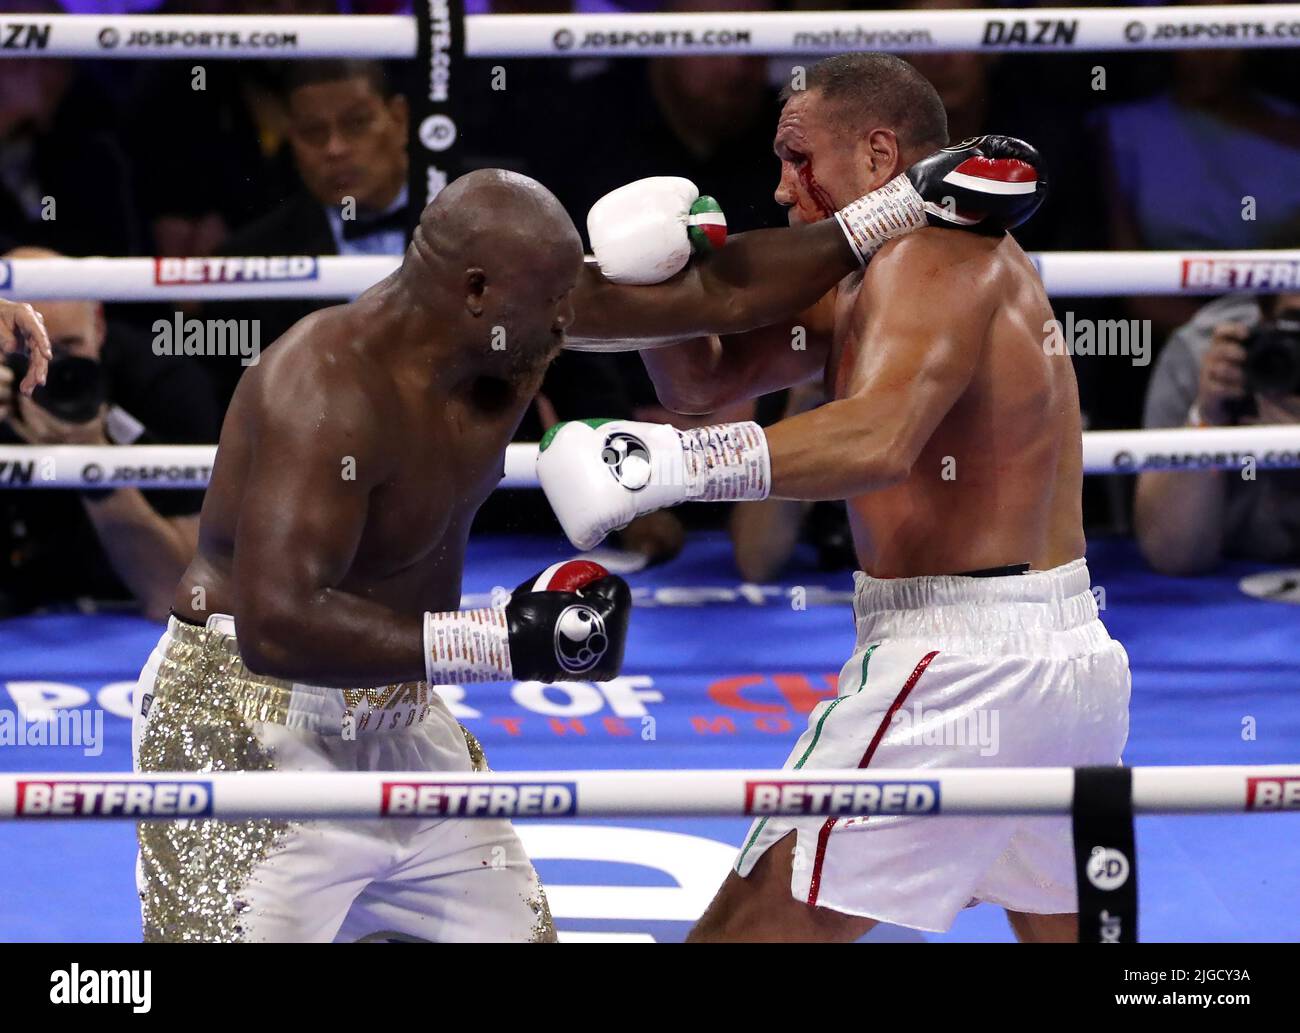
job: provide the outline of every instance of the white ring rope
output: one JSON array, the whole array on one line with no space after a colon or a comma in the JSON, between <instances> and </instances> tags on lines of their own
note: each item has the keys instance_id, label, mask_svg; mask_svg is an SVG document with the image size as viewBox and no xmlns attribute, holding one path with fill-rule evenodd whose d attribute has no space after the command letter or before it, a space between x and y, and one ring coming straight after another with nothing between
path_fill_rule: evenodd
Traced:
<instances>
[{"instance_id":1,"label":"white ring rope","mask_svg":"<svg viewBox=\"0 0 1300 1033\"><path fill-rule=\"evenodd\" d=\"M856 815L872 814L1067 815L1073 813L1074 771L1069 768L995 768L987 769L843 770L547 771L478 773L404 772L356 772L24 773L0 775L0 819L51 818L184 819L440 817L564 818L629 816ZM1300 809L1300 765L1132 767L1132 800L1134 814L1277 812Z\"/></svg>"},{"instance_id":2,"label":"white ring rope","mask_svg":"<svg viewBox=\"0 0 1300 1033\"><path fill-rule=\"evenodd\" d=\"M465 51L468 57L606 57L721 53L818 55L853 50L908 52L1001 51L1054 53L1209 48L1252 48L1300 46L1300 4L1166 8L1136 7L995 9L964 11L836 11L788 13L470 15L464 19ZM247 15L6 15L5 57L183 58L188 57L279 59L330 57L410 58L416 55L416 21L411 16ZM456 31L435 21L434 32Z\"/></svg>"},{"instance_id":3,"label":"white ring rope","mask_svg":"<svg viewBox=\"0 0 1300 1033\"><path fill-rule=\"evenodd\" d=\"M1104 431L1083 433L1084 472L1090 474L1129 474L1152 470L1235 470L1251 476L1255 470L1300 468L1300 424L1239 427ZM127 487L193 489L206 487L217 452L213 445L82 446L78 445L0 445L0 488L63 488L96 489ZM537 488L539 483L535 472L536 443L515 443L507 446L501 488Z\"/></svg>"},{"instance_id":4,"label":"white ring rope","mask_svg":"<svg viewBox=\"0 0 1300 1033\"><path fill-rule=\"evenodd\" d=\"M354 297L398 267L401 256L240 256L203 258L99 257L0 260L0 296L15 299L132 301ZM1195 251L1038 252L1030 254L1049 294L1058 297L1121 295L1211 295L1232 292L1262 293L1300 290L1300 249L1277 250Z\"/></svg>"}]
</instances>

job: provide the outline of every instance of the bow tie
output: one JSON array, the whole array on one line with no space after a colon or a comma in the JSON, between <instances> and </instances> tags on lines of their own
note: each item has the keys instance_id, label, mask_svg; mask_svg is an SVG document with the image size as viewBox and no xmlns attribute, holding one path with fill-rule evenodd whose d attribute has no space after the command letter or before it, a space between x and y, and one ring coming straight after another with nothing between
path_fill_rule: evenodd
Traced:
<instances>
[{"instance_id":1,"label":"bow tie","mask_svg":"<svg viewBox=\"0 0 1300 1033\"><path fill-rule=\"evenodd\" d=\"M352 241L391 231L401 231L404 237L410 229L408 222L408 207L404 205L385 214L366 219L342 220L342 235L344 240Z\"/></svg>"}]
</instances>

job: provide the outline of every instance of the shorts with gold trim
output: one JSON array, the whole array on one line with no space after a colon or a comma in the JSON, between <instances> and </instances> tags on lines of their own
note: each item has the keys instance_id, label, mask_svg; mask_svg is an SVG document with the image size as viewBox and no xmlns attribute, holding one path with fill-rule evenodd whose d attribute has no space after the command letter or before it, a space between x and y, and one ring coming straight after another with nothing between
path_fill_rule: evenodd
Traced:
<instances>
[{"instance_id":1,"label":"shorts with gold trim","mask_svg":"<svg viewBox=\"0 0 1300 1033\"><path fill-rule=\"evenodd\" d=\"M136 877L146 941L523 941L555 938L544 891L510 823L494 819L378 819L370 820L141 821ZM172 617L139 677L134 701L133 750L136 771L373 771L466 772L486 767L478 741L454 719L441 697L424 682L352 690L312 686L250 673L240 657L232 618L215 614L203 628Z\"/></svg>"}]
</instances>

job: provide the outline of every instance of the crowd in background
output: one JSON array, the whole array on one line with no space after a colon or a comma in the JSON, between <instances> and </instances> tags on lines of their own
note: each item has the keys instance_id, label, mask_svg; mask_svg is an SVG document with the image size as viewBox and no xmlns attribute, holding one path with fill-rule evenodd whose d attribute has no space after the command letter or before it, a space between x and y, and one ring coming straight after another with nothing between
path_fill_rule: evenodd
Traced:
<instances>
[{"instance_id":1,"label":"crowd in background","mask_svg":"<svg viewBox=\"0 0 1300 1033\"><path fill-rule=\"evenodd\" d=\"M115 62L0 60L0 251L21 255L398 254L405 242L407 107L403 66L363 62L209 61L197 90L194 60ZM953 141L988 131L1021 136L1040 148L1052 177L1048 203L1016 235L1027 250L1300 248L1300 88L1293 50L1006 54L980 52L912 55L945 102ZM684 175L721 201L732 233L786 222L773 196L779 167L771 149L779 91L800 59L718 54L709 57L599 60L498 59L469 61L461 142L467 167L498 166L533 175L556 193L584 232L586 211L604 192L645 175ZM1300 310L1300 295L1262 298L1125 297L1058 299L1059 318L1148 320L1155 356L1075 356L1085 420L1092 429L1300 420L1297 397L1261 398L1242 373L1244 341L1259 320ZM0 614L82 596L132 598L159 616L194 538L201 492L0 492ZM171 305L40 303L59 354L99 364L104 398L89 420L69 419L8 397L13 374L0 369L0 442L212 442L243 367L237 356L188 360L153 356L147 330ZM1210 569L1225 555L1300 560L1300 484L1290 471L1246 487L1186 474L1148 475L1135 479L1089 478L1084 511L1093 529L1135 531L1151 564L1174 574ZM626 530L619 544L653 562L681 549L684 519L731 528L742 577L773 577L802 536L829 567L853 563L839 508L788 506L737 511L708 507L644 519ZM661 410L637 357L565 353L554 365L518 436L534 442L557 419L608 416L684 420ZM172 13L391 13L410 8L397 0L122 0L121 10ZM596 10L757 11L869 6L760 0L676 0L659 3L472 3L499 11ZM263 346L324 300L184 304L186 313L260 320ZM539 492L494 495L479 518L481 529L546 530L554 527ZM705 419L774 419L820 399L793 391ZM73 0L0 0L0 11L104 11ZM955 0L922 0L896 7L943 9L983 6ZM1208 514L1190 527L1164 517L1189 510ZM339 216L343 196L356 198L355 219Z\"/></svg>"}]
</instances>

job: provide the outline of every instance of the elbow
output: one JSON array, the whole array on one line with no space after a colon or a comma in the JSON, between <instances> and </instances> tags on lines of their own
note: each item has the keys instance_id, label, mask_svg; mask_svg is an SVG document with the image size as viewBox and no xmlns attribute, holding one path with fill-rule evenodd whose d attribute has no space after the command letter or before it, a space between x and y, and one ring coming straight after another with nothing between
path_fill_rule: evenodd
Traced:
<instances>
[{"instance_id":1,"label":"elbow","mask_svg":"<svg viewBox=\"0 0 1300 1033\"><path fill-rule=\"evenodd\" d=\"M848 472L850 490L839 496L845 498L855 495L884 490L902 484L912 475L929 435L919 432L912 420L881 420L872 410L875 404L859 396L829 403L818 411L830 419L820 424L819 435L822 440L833 442L837 460L832 466Z\"/></svg>"},{"instance_id":2,"label":"elbow","mask_svg":"<svg viewBox=\"0 0 1300 1033\"><path fill-rule=\"evenodd\" d=\"M911 476L915 464L914 459L897 448L887 448L877 455L871 456L859 468L860 492L878 491L887 489L903 483Z\"/></svg>"},{"instance_id":3,"label":"elbow","mask_svg":"<svg viewBox=\"0 0 1300 1033\"><path fill-rule=\"evenodd\" d=\"M293 681L310 678L302 642L301 625L295 614L302 612L288 608L271 608L261 606L236 614L236 631L240 656L248 670L263 676Z\"/></svg>"},{"instance_id":4,"label":"elbow","mask_svg":"<svg viewBox=\"0 0 1300 1033\"><path fill-rule=\"evenodd\" d=\"M151 577L148 583L135 591L135 598L142 614L147 620L157 623L166 623L171 614L177 591L177 586L184 572L184 567L164 575Z\"/></svg>"},{"instance_id":5,"label":"elbow","mask_svg":"<svg viewBox=\"0 0 1300 1033\"><path fill-rule=\"evenodd\" d=\"M720 343L715 335L686 341L665 349L662 356L649 352L644 355L645 366L654 384L660 403L671 411L686 415L707 415L731 401L737 389L719 369L718 352Z\"/></svg>"},{"instance_id":6,"label":"elbow","mask_svg":"<svg viewBox=\"0 0 1300 1033\"><path fill-rule=\"evenodd\" d=\"M728 289L724 309L717 321L719 325L710 328L711 332L724 335L748 333L791 318L818 300L824 292L819 292L811 298L802 299L797 305L776 291L762 290L753 285L744 287L733 287Z\"/></svg>"},{"instance_id":7,"label":"elbow","mask_svg":"<svg viewBox=\"0 0 1300 1033\"><path fill-rule=\"evenodd\" d=\"M910 477L913 469L913 463L894 456L877 465L873 472L872 481L872 490L880 490L890 488L903 483Z\"/></svg>"},{"instance_id":8,"label":"elbow","mask_svg":"<svg viewBox=\"0 0 1300 1033\"><path fill-rule=\"evenodd\" d=\"M238 639L240 656L249 672L266 677L291 681L303 680L309 676L297 662L295 654L281 642L263 635L247 636L241 633Z\"/></svg>"}]
</instances>

